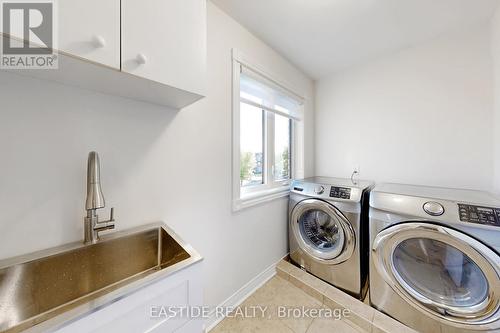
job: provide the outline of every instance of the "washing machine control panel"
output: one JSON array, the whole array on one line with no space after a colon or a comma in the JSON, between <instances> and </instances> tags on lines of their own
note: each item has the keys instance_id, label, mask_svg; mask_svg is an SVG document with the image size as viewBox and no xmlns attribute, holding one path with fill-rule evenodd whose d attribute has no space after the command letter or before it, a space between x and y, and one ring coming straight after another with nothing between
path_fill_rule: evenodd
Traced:
<instances>
[{"instance_id":1,"label":"washing machine control panel","mask_svg":"<svg viewBox=\"0 0 500 333\"><path fill-rule=\"evenodd\" d=\"M351 195L351 188L336 187L332 186L330 190L330 192L329 196L334 198L349 199L350 199Z\"/></svg>"},{"instance_id":2,"label":"washing machine control panel","mask_svg":"<svg viewBox=\"0 0 500 333\"><path fill-rule=\"evenodd\" d=\"M495 208L462 204L458 204L459 208L459 214L461 222L467 222L480 224L500 227L500 208Z\"/></svg>"}]
</instances>

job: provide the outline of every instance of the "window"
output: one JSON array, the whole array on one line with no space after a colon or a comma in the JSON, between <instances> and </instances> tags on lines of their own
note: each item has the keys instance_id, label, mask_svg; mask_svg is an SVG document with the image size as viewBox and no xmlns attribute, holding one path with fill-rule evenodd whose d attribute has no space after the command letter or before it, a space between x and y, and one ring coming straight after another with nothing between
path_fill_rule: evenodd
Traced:
<instances>
[{"instance_id":1,"label":"window","mask_svg":"<svg viewBox=\"0 0 500 333\"><path fill-rule=\"evenodd\" d=\"M265 111L251 105L240 103L240 181L242 187L249 187L264 184L264 179L263 160L265 148L264 147Z\"/></svg>"},{"instance_id":2,"label":"window","mask_svg":"<svg viewBox=\"0 0 500 333\"><path fill-rule=\"evenodd\" d=\"M274 144L274 151L275 155L274 160L274 166L273 173L275 181L283 181L291 178L291 165L290 161L291 135L292 120L277 114L275 114L274 122L275 124L274 133L275 137Z\"/></svg>"},{"instance_id":3,"label":"window","mask_svg":"<svg viewBox=\"0 0 500 333\"><path fill-rule=\"evenodd\" d=\"M301 120L302 104L302 99L261 72L234 58L233 76L233 209L236 210L288 194L290 181L294 174L295 158L295 128Z\"/></svg>"}]
</instances>

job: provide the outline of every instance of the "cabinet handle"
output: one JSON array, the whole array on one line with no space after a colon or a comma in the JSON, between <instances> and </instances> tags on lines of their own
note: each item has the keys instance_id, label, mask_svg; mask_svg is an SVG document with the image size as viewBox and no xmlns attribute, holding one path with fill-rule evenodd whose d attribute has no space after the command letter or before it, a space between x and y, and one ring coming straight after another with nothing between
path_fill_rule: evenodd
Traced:
<instances>
[{"instance_id":1,"label":"cabinet handle","mask_svg":"<svg viewBox=\"0 0 500 333\"><path fill-rule=\"evenodd\" d=\"M106 41L103 36L98 35L94 35L92 41L95 47L98 48L102 48L106 46Z\"/></svg>"},{"instance_id":2,"label":"cabinet handle","mask_svg":"<svg viewBox=\"0 0 500 333\"><path fill-rule=\"evenodd\" d=\"M136 58L136 62L141 65L142 65L146 64L147 60L147 58L144 54L140 53L139 53Z\"/></svg>"}]
</instances>

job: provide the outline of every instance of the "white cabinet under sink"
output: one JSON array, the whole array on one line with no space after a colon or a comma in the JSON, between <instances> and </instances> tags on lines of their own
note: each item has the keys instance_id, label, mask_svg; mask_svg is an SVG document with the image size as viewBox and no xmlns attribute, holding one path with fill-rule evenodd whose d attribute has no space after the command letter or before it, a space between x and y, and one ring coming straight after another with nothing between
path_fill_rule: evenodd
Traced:
<instances>
[{"instance_id":1,"label":"white cabinet under sink","mask_svg":"<svg viewBox=\"0 0 500 333\"><path fill-rule=\"evenodd\" d=\"M190 318L184 315L173 318L168 318L164 315L168 310L167 306L184 307L193 307L203 305L203 294L201 272L202 263L198 262L167 277L143 287L108 305L104 306L65 325L54 331L58 333L107 333L111 332L132 333L160 332L165 333L173 332L192 333L203 333L203 318ZM160 310L162 306L166 310ZM153 317L151 314L153 308Z\"/></svg>"},{"instance_id":2,"label":"white cabinet under sink","mask_svg":"<svg viewBox=\"0 0 500 333\"><path fill-rule=\"evenodd\" d=\"M70 1L64 0L57 2L57 9L59 21L58 37L59 41L58 46L59 50L88 60L120 70L120 0L86 0Z\"/></svg>"}]
</instances>

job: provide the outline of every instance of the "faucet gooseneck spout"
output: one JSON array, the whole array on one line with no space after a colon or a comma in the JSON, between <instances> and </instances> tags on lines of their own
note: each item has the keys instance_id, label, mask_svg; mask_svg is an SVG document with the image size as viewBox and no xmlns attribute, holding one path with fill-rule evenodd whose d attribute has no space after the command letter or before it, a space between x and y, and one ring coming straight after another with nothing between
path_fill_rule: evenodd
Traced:
<instances>
[{"instance_id":1,"label":"faucet gooseneck spout","mask_svg":"<svg viewBox=\"0 0 500 333\"><path fill-rule=\"evenodd\" d=\"M88 157L87 172L87 188L86 209L87 211L92 210L103 208L105 207L105 202L101 187L100 176L100 161L97 152L94 151L90 152Z\"/></svg>"},{"instance_id":2,"label":"faucet gooseneck spout","mask_svg":"<svg viewBox=\"0 0 500 333\"><path fill-rule=\"evenodd\" d=\"M84 220L84 243L89 244L96 243L99 239L99 232L105 230L114 229L115 226L114 221L114 209L111 207L110 219L106 221L99 221L97 210L105 207L105 202L101 187L100 176L100 161L97 152L93 151L89 153L87 167L87 189L86 208L87 214Z\"/></svg>"}]
</instances>

